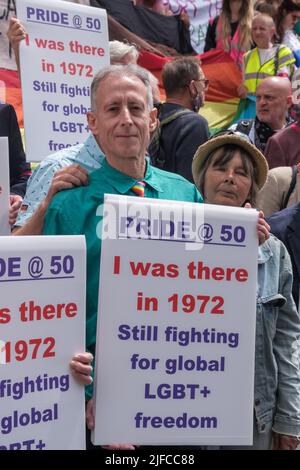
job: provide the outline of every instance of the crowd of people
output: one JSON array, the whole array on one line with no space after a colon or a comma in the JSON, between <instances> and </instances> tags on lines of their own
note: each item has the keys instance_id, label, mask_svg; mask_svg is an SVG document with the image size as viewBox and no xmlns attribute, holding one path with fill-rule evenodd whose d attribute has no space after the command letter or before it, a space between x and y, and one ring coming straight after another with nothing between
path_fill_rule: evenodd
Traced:
<instances>
[{"instance_id":1,"label":"crowd of people","mask_svg":"<svg viewBox=\"0 0 300 470\"><path fill-rule=\"evenodd\" d=\"M161 103L157 79L148 71L137 65L139 52L134 45L116 41L110 41L111 65L95 74L91 87L91 108L87 115L90 134L84 143L61 150L45 158L32 174L26 159L14 109L8 104L0 104L0 134L9 138L11 203L10 208L10 223L13 235L85 235L87 247L87 351L73 357L71 363L73 374L86 387L88 428L93 428L92 362L95 351L101 241L96 234L97 217L96 210L106 193L135 196L134 186L140 182L143 186L143 197L239 207L252 207L260 209L257 228L258 243L257 264L258 269L256 327L253 445L246 448L286 450L298 448L300 433L300 317L298 309L300 269L298 225L300 230L300 103L293 102L292 81L297 82L300 50L297 23L300 19L300 3L295 0L259 1L255 5L249 0L223 0L221 13L209 23L204 51L220 48L227 52L242 71L243 79L238 91L246 117L225 131L210 137L208 123L200 114L209 85L198 57L180 57L166 63L162 71L162 82L166 95L166 101ZM25 30L18 18L12 18L8 34L18 64L20 42L25 38ZM162 2L133 0L134 6L142 4L160 14L170 15ZM109 447L113 449L134 449L133 443Z\"/></svg>"}]
</instances>

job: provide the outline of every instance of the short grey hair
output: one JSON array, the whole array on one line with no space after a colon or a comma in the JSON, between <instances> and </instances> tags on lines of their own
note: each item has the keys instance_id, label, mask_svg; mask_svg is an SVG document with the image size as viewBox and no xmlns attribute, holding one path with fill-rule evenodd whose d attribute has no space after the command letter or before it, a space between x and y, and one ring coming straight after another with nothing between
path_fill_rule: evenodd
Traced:
<instances>
[{"instance_id":1,"label":"short grey hair","mask_svg":"<svg viewBox=\"0 0 300 470\"><path fill-rule=\"evenodd\" d=\"M127 43L122 42L117 40L109 41L109 43L110 59L111 63L117 63L121 61L126 55L128 55L132 56L135 62L137 61L139 54L139 52L135 45Z\"/></svg>"},{"instance_id":2,"label":"short grey hair","mask_svg":"<svg viewBox=\"0 0 300 470\"><path fill-rule=\"evenodd\" d=\"M152 91L153 102L155 103L159 103L160 101L160 94L159 85L159 81L149 70L148 72L149 76L149 80Z\"/></svg>"},{"instance_id":3,"label":"short grey hair","mask_svg":"<svg viewBox=\"0 0 300 470\"><path fill-rule=\"evenodd\" d=\"M95 112L97 108L96 102L98 89L101 82L105 80L109 76L130 77L134 77L139 79L144 84L146 88L147 98L147 104L150 112L153 108L153 100L151 84L150 83L149 72L145 69L137 65L130 64L128 65L113 65L106 67L98 72L94 77L91 86L91 111Z\"/></svg>"}]
</instances>

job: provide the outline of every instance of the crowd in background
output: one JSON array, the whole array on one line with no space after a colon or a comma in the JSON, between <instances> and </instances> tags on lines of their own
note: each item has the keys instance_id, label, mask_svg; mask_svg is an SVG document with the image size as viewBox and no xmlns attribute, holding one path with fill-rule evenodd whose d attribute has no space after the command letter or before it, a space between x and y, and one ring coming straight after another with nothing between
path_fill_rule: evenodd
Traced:
<instances>
[{"instance_id":1,"label":"crowd in background","mask_svg":"<svg viewBox=\"0 0 300 470\"><path fill-rule=\"evenodd\" d=\"M91 110L86 114L91 133L85 142L47 157L30 176L14 109L8 104L0 104L0 135L8 136L10 149L10 181L11 191L10 222L14 235L84 233L87 239L89 260L100 259L100 250L94 235L96 222L94 202L86 202L85 211L81 210L82 193L98 194L97 205L105 192L134 195L137 188L143 196L240 207L251 206L263 210L269 219L266 224L260 212L259 240L257 318L254 429L254 448L296 449L300 433L300 368L294 362L294 343L300 339L300 320L295 303L299 302L300 248L297 233L300 226L300 101L300 72L300 0L258 0L255 4L250 0L223 0L220 14L211 19L207 30L204 51L219 49L227 53L240 71L242 79L236 92L240 98L239 119L225 133L210 137L208 122L200 113L210 84L201 67L201 62L196 54L178 57L164 65L161 78L166 98L161 100L157 78L137 65L139 52L135 45L120 41L110 41L110 59L113 66L96 75L93 82ZM88 276L89 350L94 353L97 310L97 290L99 273ZM11 18L7 34L18 65L20 42L25 38L25 28L17 18ZM127 146L111 139L113 124L127 129L138 128L140 140ZM145 7L159 15L172 16L172 12L163 0L131 0L133 8ZM72 359L74 372L84 384L90 384L90 355ZM125 97L120 107L120 116L110 116L103 104L113 96L117 102L119 89ZM129 95L137 101L140 110L123 110ZM76 228L69 226L65 207L74 213ZM187 30L190 24L187 12L182 12L178 18ZM88 407L88 422L92 428L92 410ZM131 161L129 151L136 152L136 162ZM133 137L128 129L126 137L129 143ZM161 196L160 188L164 183L165 191ZM66 189L76 188L73 195ZM109 179L116 181L113 188Z\"/></svg>"}]
</instances>

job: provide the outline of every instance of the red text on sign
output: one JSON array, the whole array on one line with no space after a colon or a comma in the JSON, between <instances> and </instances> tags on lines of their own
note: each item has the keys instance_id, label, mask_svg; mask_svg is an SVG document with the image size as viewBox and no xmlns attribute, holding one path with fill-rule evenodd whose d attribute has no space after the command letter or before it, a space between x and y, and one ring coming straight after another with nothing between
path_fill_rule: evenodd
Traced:
<instances>
[{"instance_id":1,"label":"red text on sign","mask_svg":"<svg viewBox=\"0 0 300 470\"><path fill-rule=\"evenodd\" d=\"M20 321L24 322L40 320L50 320L54 318L59 319L63 317L72 318L76 316L77 312L77 307L76 303L69 303L67 304L63 303L55 305L49 304L43 306L35 305L34 300L30 300L30 301L22 303L19 308L20 316Z\"/></svg>"},{"instance_id":2,"label":"red text on sign","mask_svg":"<svg viewBox=\"0 0 300 470\"><path fill-rule=\"evenodd\" d=\"M20 362L28 359L32 359L49 358L55 356L54 346L55 348L55 339L52 337L43 338L34 338L27 340L19 340L14 343L8 340L1 349L0 352L4 354L4 360L1 361L4 363L11 363L12 361L16 361Z\"/></svg>"},{"instance_id":3,"label":"red text on sign","mask_svg":"<svg viewBox=\"0 0 300 470\"><path fill-rule=\"evenodd\" d=\"M171 304L171 308L172 312L176 313L179 311L186 313L194 313L196 310L196 313L203 314L207 313L210 314L224 314L224 308L223 310L224 301L223 297L219 296L197 295L197 296L186 294L181 297L176 293L169 297L167 301Z\"/></svg>"}]
</instances>

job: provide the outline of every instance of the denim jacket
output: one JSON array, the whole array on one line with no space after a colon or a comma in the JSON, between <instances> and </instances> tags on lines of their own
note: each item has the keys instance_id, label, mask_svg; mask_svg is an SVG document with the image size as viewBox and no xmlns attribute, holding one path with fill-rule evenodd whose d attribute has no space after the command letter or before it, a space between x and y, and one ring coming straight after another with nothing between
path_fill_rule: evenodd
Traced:
<instances>
[{"instance_id":1,"label":"denim jacket","mask_svg":"<svg viewBox=\"0 0 300 470\"><path fill-rule=\"evenodd\" d=\"M270 239L259 247L256 334L255 376L254 404L258 433L268 432L272 428L276 433L300 436L300 370L299 366L300 356L300 317L292 297L292 271L291 262L286 248L278 239L271 235Z\"/></svg>"}]
</instances>

